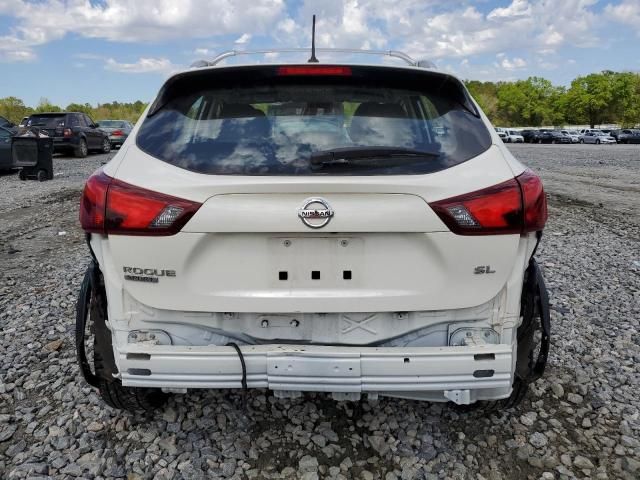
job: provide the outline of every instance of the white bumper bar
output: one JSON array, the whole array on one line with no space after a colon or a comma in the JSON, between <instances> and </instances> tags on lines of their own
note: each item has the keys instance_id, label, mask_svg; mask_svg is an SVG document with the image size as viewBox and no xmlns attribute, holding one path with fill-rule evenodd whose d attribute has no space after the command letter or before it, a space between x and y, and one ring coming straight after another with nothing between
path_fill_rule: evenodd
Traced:
<instances>
[{"instance_id":1,"label":"white bumper bar","mask_svg":"<svg viewBox=\"0 0 640 480\"><path fill-rule=\"evenodd\" d=\"M512 384L513 349L510 345L499 344L468 347L436 347L398 348L265 345L240 347L246 364L246 379L248 387L290 391L355 392L441 392L440 400L450 399L462 404L481 398L504 398L510 393ZM128 345L128 352L116 352L123 385L128 386L180 389L191 388L241 388L242 370L238 354L232 347L216 346L201 347Z\"/></svg>"}]
</instances>

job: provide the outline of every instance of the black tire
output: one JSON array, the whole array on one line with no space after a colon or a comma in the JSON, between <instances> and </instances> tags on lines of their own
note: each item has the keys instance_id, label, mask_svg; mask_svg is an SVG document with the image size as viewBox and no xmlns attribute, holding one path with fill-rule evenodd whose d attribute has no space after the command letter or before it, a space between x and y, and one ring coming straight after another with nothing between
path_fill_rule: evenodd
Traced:
<instances>
[{"instance_id":1,"label":"black tire","mask_svg":"<svg viewBox=\"0 0 640 480\"><path fill-rule=\"evenodd\" d=\"M579 143L582 144L584 144L584 139L579 139Z\"/></svg>"},{"instance_id":2,"label":"black tire","mask_svg":"<svg viewBox=\"0 0 640 480\"><path fill-rule=\"evenodd\" d=\"M168 395L156 389L129 387L123 387L119 380L109 382L100 378L99 392L100 396L105 403L113 408L133 412L143 411L151 413L164 405L168 399Z\"/></svg>"},{"instance_id":3,"label":"black tire","mask_svg":"<svg viewBox=\"0 0 640 480\"><path fill-rule=\"evenodd\" d=\"M557 143L555 139L550 142L555 145Z\"/></svg>"},{"instance_id":4,"label":"black tire","mask_svg":"<svg viewBox=\"0 0 640 480\"><path fill-rule=\"evenodd\" d=\"M74 151L74 156L78 158L85 158L88 154L88 148L87 143L85 139L81 139L79 144L77 148Z\"/></svg>"},{"instance_id":5,"label":"black tire","mask_svg":"<svg viewBox=\"0 0 640 480\"><path fill-rule=\"evenodd\" d=\"M39 182L42 182L48 180L48 175L46 171L42 169L40 170L38 170L37 175L36 177Z\"/></svg>"},{"instance_id":6,"label":"black tire","mask_svg":"<svg viewBox=\"0 0 640 480\"><path fill-rule=\"evenodd\" d=\"M99 394L103 401L112 408L135 412L139 411L152 412L166 403L168 396L159 389L131 387L124 387L119 379L112 378L117 371L113 355L111 333L105 323L106 317L106 301L102 276L98 274L100 285L94 285L92 289L89 311L89 317L86 322L85 333L93 334L93 359L94 373L97 378ZM78 325L76 325L76 338L83 332L78 332Z\"/></svg>"},{"instance_id":7,"label":"black tire","mask_svg":"<svg viewBox=\"0 0 640 480\"><path fill-rule=\"evenodd\" d=\"M597 139L595 143L598 145L601 143L600 140Z\"/></svg>"},{"instance_id":8,"label":"black tire","mask_svg":"<svg viewBox=\"0 0 640 480\"><path fill-rule=\"evenodd\" d=\"M103 154L109 154L112 148L112 145L108 137L103 138L102 151Z\"/></svg>"},{"instance_id":9,"label":"black tire","mask_svg":"<svg viewBox=\"0 0 640 480\"><path fill-rule=\"evenodd\" d=\"M523 298L523 312L527 309L532 309L532 315L526 316L522 324L517 329L517 356L515 372L511 395L506 399L494 401L478 401L470 405L455 405L455 409L462 412L469 412L480 411L489 413L506 410L514 407L521 403L529 390L529 382L533 373L541 344L539 336L541 332L541 313L537 307L538 295L532 297ZM530 275L529 270L525 275Z\"/></svg>"},{"instance_id":10,"label":"black tire","mask_svg":"<svg viewBox=\"0 0 640 480\"><path fill-rule=\"evenodd\" d=\"M18 175L20 180L22 181L26 181L27 179L27 178L26 174L24 170L20 170Z\"/></svg>"}]
</instances>

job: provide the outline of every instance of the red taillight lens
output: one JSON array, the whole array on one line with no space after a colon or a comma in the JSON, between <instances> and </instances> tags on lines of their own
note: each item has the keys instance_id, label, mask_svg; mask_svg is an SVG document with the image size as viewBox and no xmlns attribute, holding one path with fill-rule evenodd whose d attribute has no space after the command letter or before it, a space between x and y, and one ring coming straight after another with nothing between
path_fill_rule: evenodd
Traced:
<instances>
[{"instance_id":1,"label":"red taillight lens","mask_svg":"<svg viewBox=\"0 0 640 480\"><path fill-rule=\"evenodd\" d=\"M73 134L72 130L68 128L65 128L63 131L63 136L66 138L71 137Z\"/></svg>"},{"instance_id":2,"label":"red taillight lens","mask_svg":"<svg viewBox=\"0 0 640 480\"><path fill-rule=\"evenodd\" d=\"M80 214L80 219L82 227L85 231L98 233L128 235L161 236L173 235L183 227L199 208L201 204L141 188L112 178L100 171L88 179L83 195Z\"/></svg>"},{"instance_id":3,"label":"red taillight lens","mask_svg":"<svg viewBox=\"0 0 640 480\"><path fill-rule=\"evenodd\" d=\"M340 66L282 66L278 68L278 76L307 76L311 75L324 76L352 76L352 71L350 67Z\"/></svg>"},{"instance_id":4,"label":"red taillight lens","mask_svg":"<svg viewBox=\"0 0 640 480\"><path fill-rule=\"evenodd\" d=\"M80 206L80 222L82 227L86 232L97 233L104 233L106 200L107 192L111 178L102 172L102 170L99 170L90 176L85 185Z\"/></svg>"},{"instance_id":5,"label":"red taillight lens","mask_svg":"<svg viewBox=\"0 0 640 480\"><path fill-rule=\"evenodd\" d=\"M114 136L123 136L123 131L121 130L116 130L114 131L113 131L111 135Z\"/></svg>"},{"instance_id":6,"label":"red taillight lens","mask_svg":"<svg viewBox=\"0 0 640 480\"><path fill-rule=\"evenodd\" d=\"M547 218L546 205L546 200L540 179L528 170L518 177L488 188L429 204L452 232L461 235L475 235L520 234L543 229Z\"/></svg>"},{"instance_id":7,"label":"red taillight lens","mask_svg":"<svg viewBox=\"0 0 640 480\"><path fill-rule=\"evenodd\" d=\"M524 207L524 221L523 232L539 231L543 229L548 218L546 197L544 191L542 183L539 177L529 170L527 170L517 178L522 191Z\"/></svg>"}]
</instances>

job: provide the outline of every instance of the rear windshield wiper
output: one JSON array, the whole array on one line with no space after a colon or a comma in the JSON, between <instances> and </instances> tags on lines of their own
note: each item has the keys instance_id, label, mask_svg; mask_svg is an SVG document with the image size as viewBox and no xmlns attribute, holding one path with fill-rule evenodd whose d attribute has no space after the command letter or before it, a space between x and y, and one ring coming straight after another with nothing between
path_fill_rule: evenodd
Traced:
<instances>
[{"instance_id":1,"label":"rear windshield wiper","mask_svg":"<svg viewBox=\"0 0 640 480\"><path fill-rule=\"evenodd\" d=\"M325 150L312 153L310 157L310 162L312 169L317 169L335 166L359 166L382 167L391 167L404 165L411 163L440 157L440 153L398 147L376 146L369 146L365 147L348 147Z\"/></svg>"}]
</instances>

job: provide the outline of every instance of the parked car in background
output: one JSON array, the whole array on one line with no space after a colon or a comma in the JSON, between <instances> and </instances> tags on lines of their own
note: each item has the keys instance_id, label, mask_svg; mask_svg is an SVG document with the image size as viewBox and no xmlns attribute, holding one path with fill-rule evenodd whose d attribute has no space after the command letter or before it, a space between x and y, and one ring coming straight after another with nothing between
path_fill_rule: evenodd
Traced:
<instances>
[{"instance_id":1,"label":"parked car in background","mask_svg":"<svg viewBox=\"0 0 640 480\"><path fill-rule=\"evenodd\" d=\"M509 143L524 143L524 138L520 133L519 131L513 130L507 130L505 131L506 135L506 141Z\"/></svg>"},{"instance_id":2,"label":"parked car in background","mask_svg":"<svg viewBox=\"0 0 640 480\"><path fill-rule=\"evenodd\" d=\"M14 132L8 128L0 127L0 170L5 170L13 168L13 163L11 153L12 137L14 134Z\"/></svg>"},{"instance_id":3,"label":"parked car in background","mask_svg":"<svg viewBox=\"0 0 640 480\"><path fill-rule=\"evenodd\" d=\"M615 138L601 131L591 131L586 133L580 137L580 143L595 144L613 144L617 143Z\"/></svg>"},{"instance_id":4,"label":"parked car in background","mask_svg":"<svg viewBox=\"0 0 640 480\"><path fill-rule=\"evenodd\" d=\"M108 133L112 148L119 147L123 144L133 128L133 124L124 120L100 120L98 123L100 129Z\"/></svg>"},{"instance_id":5,"label":"parked car in background","mask_svg":"<svg viewBox=\"0 0 640 480\"><path fill-rule=\"evenodd\" d=\"M580 139L580 135L578 131L576 130L560 130L560 132L566 135L571 139L571 143L579 143Z\"/></svg>"},{"instance_id":6,"label":"parked car in background","mask_svg":"<svg viewBox=\"0 0 640 480\"><path fill-rule=\"evenodd\" d=\"M581 137L590 132L597 133L605 133L601 131L603 130L598 129L594 129L589 128L585 129L581 129L579 132L580 137Z\"/></svg>"},{"instance_id":7,"label":"parked car in background","mask_svg":"<svg viewBox=\"0 0 640 480\"><path fill-rule=\"evenodd\" d=\"M80 158L86 157L90 151L97 151L103 153L109 153L111 149L111 142L107 133L99 128L89 116L83 113L73 112L56 112L52 113L40 113L31 115L27 121L26 127L38 127L48 135L54 139L54 152L71 153Z\"/></svg>"},{"instance_id":8,"label":"parked car in background","mask_svg":"<svg viewBox=\"0 0 640 480\"><path fill-rule=\"evenodd\" d=\"M640 129L620 129L618 130L614 130L611 132L611 136L616 139L617 143L621 143L626 144L632 143L636 144L640 143Z\"/></svg>"},{"instance_id":9,"label":"parked car in background","mask_svg":"<svg viewBox=\"0 0 640 480\"><path fill-rule=\"evenodd\" d=\"M527 130L523 130L519 133L523 136L524 143L538 143L540 133L538 130L528 129Z\"/></svg>"},{"instance_id":10,"label":"parked car in background","mask_svg":"<svg viewBox=\"0 0 640 480\"><path fill-rule=\"evenodd\" d=\"M4 117L0 116L0 127L4 128L10 131L11 131L14 135L17 130L17 129L14 123Z\"/></svg>"},{"instance_id":11,"label":"parked car in background","mask_svg":"<svg viewBox=\"0 0 640 480\"><path fill-rule=\"evenodd\" d=\"M24 117L23 117L18 126L19 127L25 127L29 118L28 116Z\"/></svg>"},{"instance_id":12,"label":"parked car in background","mask_svg":"<svg viewBox=\"0 0 640 480\"><path fill-rule=\"evenodd\" d=\"M564 134L557 130L541 130L538 140L538 143L563 144L568 144L572 142L569 136Z\"/></svg>"},{"instance_id":13,"label":"parked car in background","mask_svg":"<svg viewBox=\"0 0 640 480\"><path fill-rule=\"evenodd\" d=\"M496 131L497 134L503 142L507 142L508 135L507 134L505 131Z\"/></svg>"}]
</instances>

